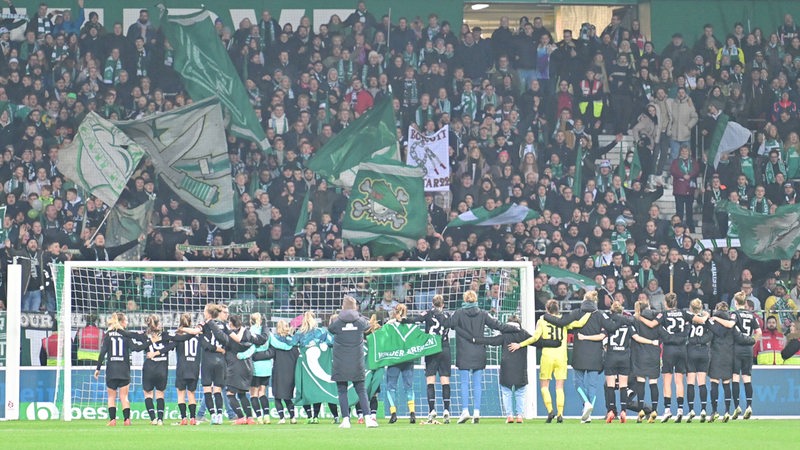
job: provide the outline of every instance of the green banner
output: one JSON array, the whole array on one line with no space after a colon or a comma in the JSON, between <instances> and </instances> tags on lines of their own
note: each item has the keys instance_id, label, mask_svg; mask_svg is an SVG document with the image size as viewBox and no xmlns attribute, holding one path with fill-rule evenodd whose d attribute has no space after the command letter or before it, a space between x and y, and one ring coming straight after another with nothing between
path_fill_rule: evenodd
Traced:
<instances>
[{"instance_id":1,"label":"green banner","mask_svg":"<svg viewBox=\"0 0 800 450\"><path fill-rule=\"evenodd\" d=\"M375 369L415 360L421 357L438 353L442 351L441 336L428 334L421 330L416 324L405 324L393 322L387 324L367 337L368 343L368 369Z\"/></svg>"},{"instance_id":2,"label":"green banner","mask_svg":"<svg viewBox=\"0 0 800 450\"><path fill-rule=\"evenodd\" d=\"M326 344L301 349L295 371L295 393L294 404L299 405L309 405L315 403L331 403L338 404L338 394L336 382L331 380L332 366L332 348ZM365 374L365 384L368 396L372 396L380 386L383 377L384 369L378 368L374 370L367 370ZM348 400L350 404L356 404L358 397L351 384L348 388Z\"/></svg>"}]
</instances>

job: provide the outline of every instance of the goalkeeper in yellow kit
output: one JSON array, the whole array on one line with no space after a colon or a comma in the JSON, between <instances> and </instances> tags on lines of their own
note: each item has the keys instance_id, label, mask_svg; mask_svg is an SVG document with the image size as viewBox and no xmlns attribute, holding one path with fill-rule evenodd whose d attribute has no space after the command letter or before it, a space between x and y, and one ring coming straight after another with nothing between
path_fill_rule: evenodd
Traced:
<instances>
[{"instance_id":1,"label":"goalkeeper in yellow kit","mask_svg":"<svg viewBox=\"0 0 800 450\"><path fill-rule=\"evenodd\" d=\"M534 336L520 343L513 343L509 345L509 350L513 352L520 348L533 344L541 339L554 340L560 342L559 347L543 348L540 363L540 387L544 404L548 412L547 423L551 423L553 419L557 417L557 422L562 423L565 400L564 389L564 382L567 377L568 354L567 349L567 331L574 328L579 328L585 325L591 315L588 311L576 321L572 322L565 326L559 326L548 323L542 317L538 319ZM546 311L553 316L560 317L558 300L549 300L546 304ZM556 381L556 397L557 413L554 411L549 387L550 381L554 376Z\"/></svg>"}]
</instances>

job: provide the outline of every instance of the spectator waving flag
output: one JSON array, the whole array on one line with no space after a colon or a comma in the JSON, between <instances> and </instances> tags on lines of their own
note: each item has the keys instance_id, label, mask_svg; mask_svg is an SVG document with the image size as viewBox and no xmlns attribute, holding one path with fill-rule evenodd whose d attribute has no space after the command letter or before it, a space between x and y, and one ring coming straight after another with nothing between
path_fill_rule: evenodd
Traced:
<instances>
[{"instance_id":1,"label":"spectator waving flag","mask_svg":"<svg viewBox=\"0 0 800 450\"><path fill-rule=\"evenodd\" d=\"M109 205L115 204L145 152L141 146L132 140L121 130L111 122L91 111L79 125L75 138L70 145L60 150L57 167L60 172L87 192Z\"/></svg>"},{"instance_id":2,"label":"spectator waving flag","mask_svg":"<svg viewBox=\"0 0 800 450\"><path fill-rule=\"evenodd\" d=\"M728 212L731 223L737 228L741 248L748 257L760 261L766 261L784 259L791 259L800 246L800 204L787 205L778 207L774 214L764 215L747 210L736 204L724 200L717 205L717 210Z\"/></svg>"},{"instance_id":3,"label":"spectator waving flag","mask_svg":"<svg viewBox=\"0 0 800 450\"><path fill-rule=\"evenodd\" d=\"M418 359L423 356L435 354L442 351L441 336L426 333L416 325L394 322L390 322L375 332L367 336L368 346L368 368L375 369Z\"/></svg>"},{"instance_id":4,"label":"spectator waving flag","mask_svg":"<svg viewBox=\"0 0 800 450\"><path fill-rule=\"evenodd\" d=\"M402 162L382 157L378 157L357 167L357 176L348 202L343 224L343 237L353 243L361 245L369 243L373 254L382 255L410 249L416 244L416 240L423 237L426 232L427 210L418 206L424 204L423 173L421 168L407 166Z\"/></svg>"},{"instance_id":5,"label":"spectator waving flag","mask_svg":"<svg viewBox=\"0 0 800 450\"><path fill-rule=\"evenodd\" d=\"M316 346L301 348L295 368L295 397L293 401L297 405L310 405L316 403L338 403L338 394L336 382L331 380L332 368L332 348L324 343ZM365 374L365 387L370 398L380 386L383 376L384 368L368 369ZM352 404L356 404L358 397L351 383L348 387L348 401Z\"/></svg>"},{"instance_id":6,"label":"spectator waving flag","mask_svg":"<svg viewBox=\"0 0 800 450\"><path fill-rule=\"evenodd\" d=\"M133 121L117 122L118 126L132 139L144 148L153 161L157 174L186 203L206 216L207 220L222 229L231 229L234 225L234 197L231 180L231 168L228 156L220 100L214 97L165 113Z\"/></svg>"},{"instance_id":7,"label":"spectator waving flag","mask_svg":"<svg viewBox=\"0 0 800 450\"><path fill-rule=\"evenodd\" d=\"M199 12L187 15L170 16L162 3L158 5L161 14L161 26L165 36L174 50L174 68L179 73L190 96L197 100L217 95L224 106L231 133L237 136L257 143L262 150L269 148L264 132L252 106L245 88L217 34L208 11L204 9Z\"/></svg>"},{"instance_id":8,"label":"spectator waving flag","mask_svg":"<svg viewBox=\"0 0 800 450\"><path fill-rule=\"evenodd\" d=\"M595 290L599 287L592 279L580 274L548 265L541 265L539 268L539 272L546 274L549 278L548 283L552 285L562 282L577 286L587 290Z\"/></svg>"},{"instance_id":9,"label":"spectator waving flag","mask_svg":"<svg viewBox=\"0 0 800 450\"><path fill-rule=\"evenodd\" d=\"M355 181L358 165L376 156L385 156L399 161L399 151L396 132L392 98L387 97L357 119L318 150L308 163L308 167L338 186L343 187L352 187Z\"/></svg>"},{"instance_id":10,"label":"spectator waving flag","mask_svg":"<svg viewBox=\"0 0 800 450\"><path fill-rule=\"evenodd\" d=\"M110 247L123 245L135 240L141 235L147 232L147 226L152 216L154 201L149 200L144 203L133 208L125 208L121 203L116 205L112 208L108 218L107 229L105 234L106 240L106 244ZM144 245L140 243L140 245L123 253L115 259L119 261L134 261L139 259L141 249Z\"/></svg>"},{"instance_id":11,"label":"spectator waving flag","mask_svg":"<svg viewBox=\"0 0 800 450\"><path fill-rule=\"evenodd\" d=\"M717 119L716 126L712 135L711 143L709 148L708 161L713 161L713 165L715 170L719 163L721 155L731 153L747 143L752 135L751 131L738 123L733 121L725 114L720 114Z\"/></svg>"},{"instance_id":12,"label":"spectator waving flag","mask_svg":"<svg viewBox=\"0 0 800 450\"><path fill-rule=\"evenodd\" d=\"M450 222L447 226L450 227L465 226L469 225L474 226L487 226L513 224L539 218L540 216L537 212L524 206L513 203L498 207L490 211L482 207L477 208L464 212Z\"/></svg>"}]
</instances>

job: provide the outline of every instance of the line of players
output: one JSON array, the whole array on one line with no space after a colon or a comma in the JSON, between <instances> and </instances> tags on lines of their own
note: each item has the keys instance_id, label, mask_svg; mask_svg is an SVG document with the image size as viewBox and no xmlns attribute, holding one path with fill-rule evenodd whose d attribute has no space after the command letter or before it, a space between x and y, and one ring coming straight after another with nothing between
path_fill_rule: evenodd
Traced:
<instances>
[{"instance_id":1,"label":"line of players","mask_svg":"<svg viewBox=\"0 0 800 450\"><path fill-rule=\"evenodd\" d=\"M746 296L742 291L734 295L736 310L730 311L727 303L719 302L711 313L704 311L700 299L692 300L689 310L678 310L676 295L668 294L666 298L667 309L662 314L652 310L646 301L636 302L634 316L625 315L619 302L612 303L610 315L597 310L597 292L590 292L585 297L580 309L565 315L559 315L557 301L547 303L547 313L537 322L537 336L565 337L567 330L573 329L576 337L572 363L577 391L584 404L581 420L584 424L590 422L595 403L597 386L591 380L604 372L605 376L606 423L611 423L617 418L624 423L627 419L627 409L638 413L637 422L658 420L657 408L659 401L658 379L663 374L664 400L662 423L672 420L673 381L676 411L674 422L691 422L696 417L695 400L700 402L700 422L719 420L722 411L722 421L736 420L741 414L746 420L752 416L752 365L753 345L760 336L760 329L753 313L747 309ZM563 405L563 382L566 378L566 349L543 348L540 375L543 398L548 411L548 424L555 418L562 423ZM557 382L557 409L552 409L548 382L553 374ZM740 405L740 381L744 386L746 403L744 412ZM724 394L724 410L719 409L719 387L721 383ZM708 389L706 378L710 380L711 415L707 414ZM645 385L650 388L650 406L645 403ZM516 346L527 345L535 341L535 337ZM685 416L684 401L689 412ZM731 399L735 408L731 415Z\"/></svg>"}]
</instances>

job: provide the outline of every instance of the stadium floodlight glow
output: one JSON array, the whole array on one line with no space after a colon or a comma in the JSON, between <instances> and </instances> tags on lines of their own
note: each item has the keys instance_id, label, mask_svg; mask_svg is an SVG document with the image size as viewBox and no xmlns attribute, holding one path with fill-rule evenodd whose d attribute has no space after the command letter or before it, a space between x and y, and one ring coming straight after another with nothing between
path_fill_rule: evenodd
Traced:
<instances>
[{"instance_id":1,"label":"stadium floodlight glow","mask_svg":"<svg viewBox=\"0 0 800 450\"><path fill-rule=\"evenodd\" d=\"M482 10L490 7L490 5L486 3L477 3L471 5L471 9L474 11Z\"/></svg>"}]
</instances>

